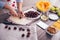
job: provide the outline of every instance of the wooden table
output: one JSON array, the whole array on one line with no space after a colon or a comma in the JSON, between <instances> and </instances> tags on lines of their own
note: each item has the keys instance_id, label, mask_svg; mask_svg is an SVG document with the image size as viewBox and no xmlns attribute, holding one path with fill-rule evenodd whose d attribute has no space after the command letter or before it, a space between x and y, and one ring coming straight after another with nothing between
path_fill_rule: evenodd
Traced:
<instances>
[{"instance_id":1,"label":"wooden table","mask_svg":"<svg viewBox=\"0 0 60 40\"><path fill-rule=\"evenodd\" d=\"M37 30L38 40L51 40L52 37L45 32L45 30L43 30L43 29L39 27L35 24L37 28ZM50 23L50 20L47 22L45 23L49 23L50 26L52 23ZM40 21L39 19L38 23ZM36 23L37 23L37 22L36 21Z\"/></svg>"},{"instance_id":2,"label":"wooden table","mask_svg":"<svg viewBox=\"0 0 60 40\"><path fill-rule=\"evenodd\" d=\"M34 24L37 28L37 34L38 40L51 40L52 37L50 35L46 34L45 30L42 29L35 24L37 23L41 20L40 19L38 20L37 21L32 23L30 26L34 26ZM2 15L3 15L2 17L0 13L0 22L1 22L5 21L3 20L6 19L7 15L7 13L5 17L3 13ZM45 22L46 24L51 25L53 22L54 21L48 20L49 21ZM22 9L26 10L26 8L28 9L34 5L27 7L25 7Z\"/></svg>"},{"instance_id":3,"label":"wooden table","mask_svg":"<svg viewBox=\"0 0 60 40\"><path fill-rule=\"evenodd\" d=\"M35 24L41 20L37 20L37 21L31 24L30 26L36 26L37 28L37 34L38 40L51 40L51 36L47 35L45 31L45 30L42 29ZM1 15L0 17L0 21L3 22L5 20L3 19L7 19L5 17L7 16L2 17ZM51 22L50 20L46 22L46 23L50 25L54 22Z\"/></svg>"},{"instance_id":4,"label":"wooden table","mask_svg":"<svg viewBox=\"0 0 60 40\"><path fill-rule=\"evenodd\" d=\"M37 26L36 23L37 23L42 19L40 19L30 25L30 26L34 26L35 24L37 28L37 32L38 40L51 40L52 36L49 35L45 32L46 31L41 28ZM31 5L27 7L24 7L23 10L26 10L32 7L36 9L35 4L33 5ZM45 22L46 24L51 25L54 21L49 20Z\"/></svg>"}]
</instances>

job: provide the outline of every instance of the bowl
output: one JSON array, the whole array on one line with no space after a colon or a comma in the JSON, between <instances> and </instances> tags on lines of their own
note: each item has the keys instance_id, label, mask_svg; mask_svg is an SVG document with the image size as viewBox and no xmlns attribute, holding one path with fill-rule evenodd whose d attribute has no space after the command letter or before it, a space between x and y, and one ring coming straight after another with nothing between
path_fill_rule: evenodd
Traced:
<instances>
[{"instance_id":1,"label":"bowl","mask_svg":"<svg viewBox=\"0 0 60 40\"><path fill-rule=\"evenodd\" d=\"M47 21L48 20L48 16L42 15L41 18L42 21Z\"/></svg>"},{"instance_id":2,"label":"bowl","mask_svg":"<svg viewBox=\"0 0 60 40\"><path fill-rule=\"evenodd\" d=\"M52 26L51 26L46 29L46 33L48 33L50 35L55 35L56 34L58 30Z\"/></svg>"},{"instance_id":3,"label":"bowl","mask_svg":"<svg viewBox=\"0 0 60 40\"><path fill-rule=\"evenodd\" d=\"M42 13L39 12L37 10L33 9L33 8L29 9L28 10L24 11L24 13L27 19L37 19L41 17ZM26 16L26 14L30 14ZM36 14L34 15L34 13ZM31 16L32 15L32 16ZM36 15L37 15L37 16ZM34 17L35 16L35 17Z\"/></svg>"}]
</instances>

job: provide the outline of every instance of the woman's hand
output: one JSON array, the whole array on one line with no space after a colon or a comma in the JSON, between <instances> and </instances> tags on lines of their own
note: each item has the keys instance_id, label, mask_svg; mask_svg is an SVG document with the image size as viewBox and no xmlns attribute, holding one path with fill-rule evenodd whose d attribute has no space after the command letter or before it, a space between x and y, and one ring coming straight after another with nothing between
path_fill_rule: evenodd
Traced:
<instances>
[{"instance_id":1,"label":"woman's hand","mask_svg":"<svg viewBox=\"0 0 60 40\"><path fill-rule=\"evenodd\" d=\"M13 17L14 16L18 17L18 15L16 11L15 10L11 10L13 11L10 11L10 13Z\"/></svg>"},{"instance_id":2,"label":"woman's hand","mask_svg":"<svg viewBox=\"0 0 60 40\"><path fill-rule=\"evenodd\" d=\"M7 4L6 5L5 3L4 8L9 10L11 15L16 16L18 16L17 12L10 6Z\"/></svg>"},{"instance_id":3,"label":"woman's hand","mask_svg":"<svg viewBox=\"0 0 60 40\"><path fill-rule=\"evenodd\" d=\"M19 17L21 18L25 17L23 11L22 13L22 8L23 2L17 2L18 14Z\"/></svg>"},{"instance_id":4,"label":"woman's hand","mask_svg":"<svg viewBox=\"0 0 60 40\"><path fill-rule=\"evenodd\" d=\"M25 16L23 12L22 11L18 11L18 15L20 18L24 18Z\"/></svg>"}]
</instances>

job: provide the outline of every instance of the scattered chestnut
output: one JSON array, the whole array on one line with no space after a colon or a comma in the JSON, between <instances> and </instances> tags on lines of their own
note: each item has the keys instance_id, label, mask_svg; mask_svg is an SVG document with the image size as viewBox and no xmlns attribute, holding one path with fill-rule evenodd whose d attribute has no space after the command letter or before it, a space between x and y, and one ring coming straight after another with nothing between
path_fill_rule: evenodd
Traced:
<instances>
[{"instance_id":1,"label":"scattered chestnut","mask_svg":"<svg viewBox=\"0 0 60 40\"><path fill-rule=\"evenodd\" d=\"M11 30L10 26L8 29L9 30Z\"/></svg>"},{"instance_id":2,"label":"scattered chestnut","mask_svg":"<svg viewBox=\"0 0 60 40\"><path fill-rule=\"evenodd\" d=\"M22 34L22 37L26 36L24 35L26 34Z\"/></svg>"},{"instance_id":3,"label":"scattered chestnut","mask_svg":"<svg viewBox=\"0 0 60 40\"><path fill-rule=\"evenodd\" d=\"M5 29L9 27L7 26L6 24Z\"/></svg>"},{"instance_id":4,"label":"scattered chestnut","mask_svg":"<svg viewBox=\"0 0 60 40\"><path fill-rule=\"evenodd\" d=\"M25 31L25 29L22 29L22 31Z\"/></svg>"},{"instance_id":5,"label":"scattered chestnut","mask_svg":"<svg viewBox=\"0 0 60 40\"><path fill-rule=\"evenodd\" d=\"M28 32L26 37L30 37L30 33Z\"/></svg>"},{"instance_id":6,"label":"scattered chestnut","mask_svg":"<svg viewBox=\"0 0 60 40\"><path fill-rule=\"evenodd\" d=\"M27 29L28 33L30 30L31 29Z\"/></svg>"},{"instance_id":7,"label":"scattered chestnut","mask_svg":"<svg viewBox=\"0 0 60 40\"><path fill-rule=\"evenodd\" d=\"M20 27L19 30L20 32L22 29L22 27Z\"/></svg>"},{"instance_id":8,"label":"scattered chestnut","mask_svg":"<svg viewBox=\"0 0 60 40\"><path fill-rule=\"evenodd\" d=\"M14 30L18 29L16 28L18 27L14 27Z\"/></svg>"},{"instance_id":9,"label":"scattered chestnut","mask_svg":"<svg viewBox=\"0 0 60 40\"><path fill-rule=\"evenodd\" d=\"M27 37L31 36L29 35L25 36Z\"/></svg>"}]
</instances>

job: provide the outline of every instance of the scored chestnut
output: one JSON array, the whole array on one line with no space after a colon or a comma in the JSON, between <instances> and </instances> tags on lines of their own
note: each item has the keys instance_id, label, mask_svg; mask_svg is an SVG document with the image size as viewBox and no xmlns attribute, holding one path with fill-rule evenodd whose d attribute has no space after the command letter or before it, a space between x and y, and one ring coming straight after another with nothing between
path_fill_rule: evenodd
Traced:
<instances>
[{"instance_id":1,"label":"scored chestnut","mask_svg":"<svg viewBox=\"0 0 60 40\"><path fill-rule=\"evenodd\" d=\"M26 36L26 37L30 37L30 33L31 34L29 31Z\"/></svg>"},{"instance_id":2,"label":"scored chestnut","mask_svg":"<svg viewBox=\"0 0 60 40\"><path fill-rule=\"evenodd\" d=\"M21 26L19 29L19 31L25 31L25 28L24 30Z\"/></svg>"},{"instance_id":3,"label":"scored chestnut","mask_svg":"<svg viewBox=\"0 0 60 40\"><path fill-rule=\"evenodd\" d=\"M26 35L24 34L23 33L21 37L24 37Z\"/></svg>"},{"instance_id":4,"label":"scored chestnut","mask_svg":"<svg viewBox=\"0 0 60 40\"><path fill-rule=\"evenodd\" d=\"M9 27L7 26L6 24L5 29Z\"/></svg>"},{"instance_id":5,"label":"scored chestnut","mask_svg":"<svg viewBox=\"0 0 60 40\"><path fill-rule=\"evenodd\" d=\"M27 29L28 32L30 32L30 29Z\"/></svg>"},{"instance_id":6,"label":"scored chestnut","mask_svg":"<svg viewBox=\"0 0 60 40\"><path fill-rule=\"evenodd\" d=\"M14 27L14 30L18 29L16 28L18 27Z\"/></svg>"},{"instance_id":7,"label":"scored chestnut","mask_svg":"<svg viewBox=\"0 0 60 40\"><path fill-rule=\"evenodd\" d=\"M8 26L8 30L11 30L10 26L9 28Z\"/></svg>"},{"instance_id":8,"label":"scored chestnut","mask_svg":"<svg viewBox=\"0 0 60 40\"><path fill-rule=\"evenodd\" d=\"M20 32L22 29L22 27L20 27L19 30Z\"/></svg>"},{"instance_id":9,"label":"scored chestnut","mask_svg":"<svg viewBox=\"0 0 60 40\"><path fill-rule=\"evenodd\" d=\"M22 29L22 31L25 31L25 29Z\"/></svg>"}]
</instances>

